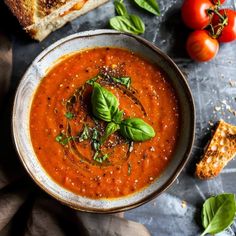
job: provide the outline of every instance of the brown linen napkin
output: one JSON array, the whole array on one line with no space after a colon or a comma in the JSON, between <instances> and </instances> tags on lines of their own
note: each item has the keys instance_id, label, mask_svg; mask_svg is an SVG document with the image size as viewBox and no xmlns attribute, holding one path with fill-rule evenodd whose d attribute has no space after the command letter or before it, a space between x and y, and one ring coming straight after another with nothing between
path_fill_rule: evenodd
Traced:
<instances>
[{"instance_id":1,"label":"brown linen napkin","mask_svg":"<svg viewBox=\"0 0 236 236\"><path fill-rule=\"evenodd\" d=\"M1 153L0 160L0 236L18 235L33 236L63 236L67 235L72 236L74 235L79 236L124 236L129 235L142 236L146 236L150 235L146 228L141 224L123 219L116 214L110 215L92 214L80 212L69 208L61 204L40 190L26 174L21 165L15 152L13 143L11 139L11 123L12 97L8 90L10 83L12 64L12 49L11 40L2 33L0 33L0 116L0 149Z\"/></svg>"}]
</instances>

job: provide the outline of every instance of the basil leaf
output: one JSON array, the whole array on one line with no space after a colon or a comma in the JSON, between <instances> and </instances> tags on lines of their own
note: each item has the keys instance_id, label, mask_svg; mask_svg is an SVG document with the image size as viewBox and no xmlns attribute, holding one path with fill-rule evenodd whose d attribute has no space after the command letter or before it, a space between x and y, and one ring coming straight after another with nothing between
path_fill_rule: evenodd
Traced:
<instances>
[{"instance_id":1,"label":"basil leaf","mask_svg":"<svg viewBox=\"0 0 236 236\"><path fill-rule=\"evenodd\" d=\"M132 15L124 15L122 16L117 16L110 19L110 26L114 29L118 30L119 31L136 34L139 34L144 33L145 29L145 26L142 20L138 16Z\"/></svg>"},{"instance_id":2,"label":"basil leaf","mask_svg":"<svg viewBox=\"0 0 236 236\"><path fill-rule=\"evenodd\" d=\"M156 0L134 0L135 3L140 7L150 12L155 15L159 16L160 14L160 12L158 4Z\"/></svg>"},{"instance_id":3,"label":"basil leaf","mask_svg":"<svg viewBox=\"0 0 236 236\"><path fill-rule=\"evenodd\" d=\"M131 83L131 78L129 77L123 77L117 78L113 77L112 80L117 83L121 84L127 87L128 89L130 87Z\"/></svg>"},{"instance_id":4,"label":"basil leaf","mask_svg":"<svg viewBox=\"0 0 236 236\"><path fill-rule=\"evenodd\" d=\"M110 122L112 119L113 115L117 112L119 103L118 102L117 98L110 92L106 89L99 85L98 83L94 82L92 96L91 98L92 102L92 110L94 115L98 118L105 121Z\"/></svg>"},{"instance_id":5,"label":"basil leaf","mask_svg":"<svg viewBox=\"0 0 236 236\"><path fill-rule=\"evenodd\" d=\"M129 15L129 16L131 20L131 21L137 30L136 29L137 33L144 33L145 29L145 26L143 22L139 16L135 15Z\"/></svg>"},{"instance_id":6,"label":"basil leaf","mask_svg":"<svg viewBox=\"0 0 236 236\"><path fill-rule=\"evenodd\" d=\"M100 141L100 144L103 144L108 137L119 129L119 125L112 122L108 123L105 130L105 134L103 135Z\"/></svg>"},{"instance_id":7,"label":"basil leaf","mask_svg":"<svg viewBox=\"0 0 236 236\"><path fill-rule=\"evenodd\" d=\"M236 211L235 197L234 194L229 194L225 193L227 194L221 194L214 197L211 197L205 201L202 211L202 224L205 229L205 231L200 235L202 236L208 233L213 234L219 233L227 228L233 223Z\"/></svg>"},{"instance_id":8,"label":"basil leaf","mask_svg":"<svg viewBox=\"0 0 236 236\"><path fill-rule=\"evenodd\" d=\"M89 139L90 135L89 134L89 129L87 125L85 124L82 132L79 137L79 142L83 142L85 140Z\"/></svg>"},{"instance_id":9,"label":"basil leaf","mask_svg":"<svg viewBox=\"0 0 236 236\"><path fill-rule=\"evenodd\" d=\"M117 1L115 0L114 3L117 14L121 16L126 15L128 14L125 6L122 1Z\"/></svg>"},{"instance_id":10,"label":"basil leaf","mask_svg":"<svg viewBox=\"0 0 236 236\"><path fill-rule=\"evenodd\" d=\"M138 118L131 118L129 119L123 120L120 125L120 131L123 136L133 141L145 141L150 139L155 136L155 132L153 128L148 124L143 121L142 119Z\"/></svg>"},{"instance_id":11,"label":"basil leaf","mask_svg":"<svg viewBox=\"0 0 236 236\"><path fill-rule=\"evenodd\" d=\"M123 113L125 112L121 111L117 110L117 111L114 115L112 119L113 122L114 120L114 123L119 124L121 123L123 117Z\"/></svg>"},{"instance_id":12,"label":"basil leaf","mask_svg":"<svg viewBox=\"0 0 236 236\"><path fill-rule=\"evenodd\" d=\"M65 115L66 118L70 120L74 118L74 114L70 112L66 112Z\"/></svg>"}]
</instances>

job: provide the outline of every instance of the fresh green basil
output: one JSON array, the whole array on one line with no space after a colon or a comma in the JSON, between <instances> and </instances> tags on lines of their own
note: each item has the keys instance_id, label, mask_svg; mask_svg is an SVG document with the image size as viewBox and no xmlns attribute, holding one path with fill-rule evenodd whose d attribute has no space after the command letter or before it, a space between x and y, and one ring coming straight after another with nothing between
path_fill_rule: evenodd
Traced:
<instances>
[{"instance_id":1,"label":"fresh green basil","mask_svg":"<svg viewBox=\"0 0 236 236\"><path fill-rule=\"evenodd\" d=\"M231 194L225 193L210 198L206 200L203 206L202 213L202 224L205 229L201 236L203 236L208 233L213 234L219 233L227 228L233 223L236 211L236 207L235 198L234 194Z\"/></svg>"},{"instance_id":2,"label":"fresh green basil","mask_svg":"<svg viewBox=\"0 0 236 236\"><path fill-rule=\"evenodd\" d=\"M65 115L66 118L70 120L74 118L75 115L71 112L66 112Z\"/></svg>"},{"instance_id":3,"label":"fresh green basil","mask_svg":"<svg viewBox=\"0 0 236 236\"><path fill-rule=\"evenodd\" d=\"M155 15L159 16L160 14L159 6L156 0L134 0L135 3L140 7Z\"/></svg>"},{"instance_id":4,"label":"fresh green basil","mask_svg":"<svg viewBox=\"0 0 236 236\"><path fill-rule=\"evenodd\" d=\"M115 0L114 3L116 11L119 16L127 15L128 14L125 6L123 3L123 1L119 1Z\"/></svg>"},{"instance_id":5,"label":"fresh green basil","mask_svg":"<svg viewBox=\"0 0 236 236\"><path fill-rule=\"evenodd\" d=\"M123 77L117 78L113 77L112 80L115 82L125 86L128 88L130 88L131 82L131 78L129 77Z\"/></svg>"},{"instance_id":6,"label":"fresh green basil","mask_svg":"<svg viewBox=\"0 0 236 236\"><path fill-rule=\"evenodd\" d=\"M139 118L132 118L124 120L123 120L120 125L120 131L123 136L130 140L135 141L145 141L150 139L154 137L155 136L155 132L153 128L148 124L141 119Z\"/></svg>"},{"instance_id":7,"label":"fresh green basil","mask_svg":"<svg viewBox=\"0 0 236 236\"><path fill-rule=\"evenodd\" d=\"M93 128L92 138L92 142L91 144L93 148L95 151L99 151L100 149L101 144L100 143L100 135L97 129L95 128Z\"/></svg>"},{"instance_id":8,"label":"fresh green basil","mask_svg":"<svg viewBox=\"0 0 236 236\"><path fill-rule=\"evenodd\" d=\"M60 133L60 134L56 136L55 140L59 143L64 146L65 145L67 145L69 141L73 139L73 137L72 136L68 137L64 134Z\"/></svg>"},{"instance_id":9,"label":"fresh green basil","mask_svg":"<svg viewBox=\"0 0 236 236\"><path fill-rule=\"evenodd\" d=\"M119 125L115 123L111 122L107 124L105 131L105 133L102 137L100 141L100 144L103 144L109 136L115 132L119 129Z\"/></svg>"},{"instance_id":10,"label":"fresh green basil","mask_svg":"<svg viewBox=\"0 0 236 236\"><path fill-rule=\"evenodd\" d=\"M96 76L86 81L86 83L93 86L94 82L96 82L98 80L99 76Z\"/></svg>"},{"instance_id":11,"label":"fresh green basil","mask_svg":"<svg viewBox=\"0 0 236 236\"><path fill-rule=\"evenodd\" d=\"M81 134L79 136L79 140L78 138L79 142L82 142L90 138L89 129L89 127L85 124L83 128L83 130Z\"/></svg>"},{"instance_id":12,"label":"fresh green basil","mask_svg":"<svg viewBox=\"0 0 236 236\"><path fill-rule=\"evenodd\" d=\"M93 90L91 98L92 105L92 109L93 113L96 117L100 119L108 122L112 121L112 118L116 112L117 112L119 103L118 102L117 98L110 92L99 84L95 82L94 82L93 86Z\"/></svg>"},{"instance_id":13,"label":"fresh green basil","mask_svg":"<svg viewBox=\"0 0 236 236\"><path fill-rule=\"evenodd\" d=\"M109 158L109 155L108 154L100 155L101 153L97 151L94 156L93 158L96 162L101 163L102 163Z\"/></svg>"},{"instance_id":14,"label":"fresh green basil","mask_svg":"<svg viewBox=\"0 0 236 236\"><path fill-rule=\"evenodd\" d=\"M139 16L135 15L129 15L131 21L136 29L137 33L140 34L145 32L145 26L143 22Z\"/></svg>"},{"instance_id":15,"label":"fresh green basil","mask_svg":"<svg viewBox=\"0 0 236 236\"><path fill-rule=\"evenodd\" d=\"M143 22L139 16L135 15L125 15L121 16L117 16L110 19L110 26L114 29L118 30L119 31L135 34L141 34L145 32L145 26Z\"/></svg>"},{"instance_id":16,"label":"fresh green basil","mask_svg":"<svg viewBox=\"0 0 236 236\"><path fill-rule=\"evenodd\" d=\"M113 122L117 124L120 124L123 118L123 113L125 112L118 110L117 111L114 115L112 119Z\"/></svg>"}]
</instances>

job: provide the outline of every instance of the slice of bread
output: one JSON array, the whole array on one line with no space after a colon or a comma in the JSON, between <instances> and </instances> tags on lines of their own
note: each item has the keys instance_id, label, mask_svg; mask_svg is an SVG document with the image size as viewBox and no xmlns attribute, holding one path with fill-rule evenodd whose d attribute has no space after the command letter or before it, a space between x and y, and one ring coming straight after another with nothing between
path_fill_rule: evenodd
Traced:
<instances>
[{"instance_id":1,"label":"slice of bread","mask_svg":"<svg viewBox=\"0 0 236 236\"><path fill-rule=\"evenodd\" d=\"M109 0L16 0L4 0L9 7L13 13L18 19L20 23L33 39L40 41L42 40L52 32L61 27L68 22L71 21L81 15L84 14L93 9L108 1Z\"/></svg>"},{"instance_id":2,"label":"slice of bread","mask_svg":"<svg viewBox=\"0 0 236 236\"><path fill-rule=\"evenodd\" d=\"M222 120L220 120L213 136L207 147L202 159L198 165L197 163L196 172L196 176L200 178L201 179L209 179L217 176L221 171L234 156L235 156L236 152L236 126L227 123Z\"/></svg>"}]
</instances>

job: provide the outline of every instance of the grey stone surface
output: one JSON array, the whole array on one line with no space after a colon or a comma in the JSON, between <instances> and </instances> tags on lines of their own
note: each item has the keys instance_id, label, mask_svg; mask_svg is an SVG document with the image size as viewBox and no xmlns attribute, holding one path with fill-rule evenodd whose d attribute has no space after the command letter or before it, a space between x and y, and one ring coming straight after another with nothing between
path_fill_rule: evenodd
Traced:
<instances>
[{"instance_id":1,"label":"grey stone surface","mask_svg":"<svg viewBox=\"0 0 236 236\"><path fill-rule=\"evenodd\" d=\"M126 218L137 221L146 225L150 231L152 235L161 236L172 235L176 236L183 235L190 236L199 235L201 231L200 213L201 207L205 199L212 195L224 192L229 192L236 193L236 183L235 179L236 171L236 160L234 160L227 166L219 177L209 181L201 181L196 179L193 174L196 162L199 160L205 145L210 136L211 127L208 122L216 123L221 118L236 125L236 117L228 110L229 106L236 111L236 41L229 44L222 45L217 58L210 62L204 63L196 63L190 60L186 53L184 45L189 32L180 21L180 14L181 0L159 0L161 15L160 17L153 16L136 7L131 1L125 0L124 2L128 7L129 11L140 15L144 20L146 27L146 33L142 36L152 42L165 52L173 59L186 75L194 96L196 107L196 139L190 160L184 170L172 186L168 191L150 202L140 207L125 213ZM35 42L28 38L19 26L17 22L4 7L7 21L6 28L8 33L12 38L14 45L14 61L12 81L9 94L13 96L17 85L20 79L30 63L43 49L62 37L81 31L104 28L108 28L108 21L110 17L114 16L114 9L112 1L99 8L83 16L68 24L64 27L50 35L47 39L40 43ZM234 224L229 231L221 235L236 235L236 224ZM226 5L236 9L236 1L228 0ZM221 110L216 111L215 107Z\"/></svg>"}]
</instances>

